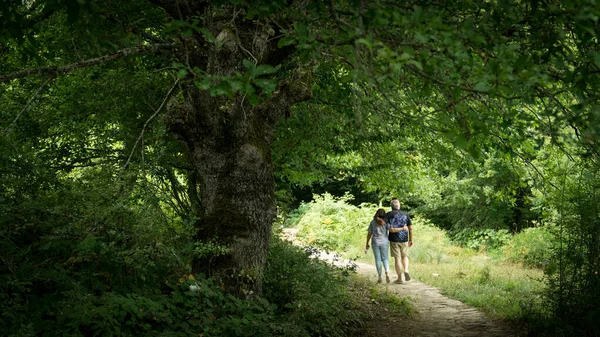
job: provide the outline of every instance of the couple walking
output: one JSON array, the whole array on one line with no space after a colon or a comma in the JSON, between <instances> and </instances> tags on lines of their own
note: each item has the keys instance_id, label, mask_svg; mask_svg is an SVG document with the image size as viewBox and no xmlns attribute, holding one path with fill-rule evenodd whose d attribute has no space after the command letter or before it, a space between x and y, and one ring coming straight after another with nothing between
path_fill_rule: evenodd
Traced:
<instances>
[{"instance_id":1,"label":"couple walking","mask_svg":"<svg viewBox=\"0 0 600 337\"><path fill-rule=\"evenodd\" d=\"M366 246L366 250L370 248L369 241L371 243L378 273L378 283L382 283L382 264L385 271L386 282L390 284L388 254L388 247L390 248L391 254L395 261L395 269L397 274L397 278L394 282L402 285L403 281L410 281L408 267L409 263L408 256L408 247L411 247L413 243L412 224L411 220L407 214L400 210L400 203L397 199L393 199L391 203L392 211L386 213L384 209L378 209L374 217L369 226Z\"/></svg>"}]
</instances>

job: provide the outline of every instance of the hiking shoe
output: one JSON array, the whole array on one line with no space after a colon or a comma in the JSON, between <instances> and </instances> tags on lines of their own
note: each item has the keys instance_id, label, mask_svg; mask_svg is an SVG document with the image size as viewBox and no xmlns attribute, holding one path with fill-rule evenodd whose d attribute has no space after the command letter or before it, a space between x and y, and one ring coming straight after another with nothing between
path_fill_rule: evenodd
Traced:
<instances>
[{"instance_id":1,"label":"hiking shoe","mask_svg":"<svg viewBox=\"0 0 600 337\"><path fill-rule=\"evenodd\" d=\"M389 275L386 275L386 283L390 283L391 281Z\"/></svg>"},{"instance_id":2,"label":"hiking shoe","mask_svg":"<svg viewBox=\"0 0 600 337\"><path fill-rule=\"evenodd\" d=\"M396 284L403 284L404 282L400 279L398 279L393 282Z\"/></svg>"},{"instance_id":3,"label":"hiking shoe","mask_svg":"<svg viewBox=\"0 0 600 337\"><path fill-rule=\"evenodd\" d=\"M410 281L411 279L408 272L406 272L404 273L405 279L406 281Z\"/></svg>"},{"instance_id":4,"label":"hiking shoe","mask_svg":"<svg viewBox=\"0 0 600 337\"><path fill-rule=\"evenodd\" d=\"M382 283L382 278L378 278L377 284L378 283Z\"/></svg>"}]
</instances>

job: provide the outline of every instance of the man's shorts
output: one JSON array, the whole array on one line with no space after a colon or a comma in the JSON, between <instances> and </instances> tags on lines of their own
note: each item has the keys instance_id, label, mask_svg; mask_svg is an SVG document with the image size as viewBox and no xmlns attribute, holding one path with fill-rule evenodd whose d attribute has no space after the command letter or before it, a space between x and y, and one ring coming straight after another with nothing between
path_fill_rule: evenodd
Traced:
<instances>
[{"instance_id":1,"label":"man's shorts","mask_svg":"<svg viewBox=\"0 0 600 337\"><path fill-rule=\"evenodd\" d=\"M407 257L408 255L408 242L390 242L391 254L393 258Z\"/></svg>"}]
</instances>

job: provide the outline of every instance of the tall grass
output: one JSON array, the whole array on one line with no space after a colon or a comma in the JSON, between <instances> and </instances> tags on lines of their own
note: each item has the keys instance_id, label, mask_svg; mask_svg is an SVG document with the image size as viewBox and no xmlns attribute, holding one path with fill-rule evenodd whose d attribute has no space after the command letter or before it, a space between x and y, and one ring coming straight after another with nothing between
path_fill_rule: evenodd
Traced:
<instances>
[{"instance_id":1,"label":"tall grass","mask_svg":"<svg viewBox=\"0 0 600 337\"><path fill-rule=\"evenodd\" d=\"M415 244L410 251L411 261L411 275L416 279L439 288L445 294L477 307L494 316L507 319L519 319L529 314L532 309L541 305L541 293L544 288L543 273L540 269L524 267L523 265L504 261L498 258L493 258L477 251L452 245L444 232L423 219L416 219L413 231L415 235Z\"/></svg>"},{"instance_id":2,"label":"tall grass","mask_svg":"<svg viewBox=\"0 0 600 337\"><path fill-rule=\"evenodd\" d=\"M409 251L411 276L415 279L439 288L443 293L479 308L485 312L497 317L507 319L520 319L540 310L541 302L540 293L544 290L543 273L540 269L525 266L523 262L533 266L540 265L542 248L530 247L526 250L522 246L544 240L537 240L544 235L534 231L529 231L513 239L509 245L497 249L496 254L489 256L480 251L460 247L453 244L444 231L436 227L427 220L416 216L413 220L414 245ZM338 198L326 194L315 198L297 221L298 237L306 243L339 252L350 259L359 255L361 260L372 263L373 258L371 254L363 255L368 225L378 206L370 204L364 204L359 207L346 204L348 197Z\"/></svg>"}]
</instances>

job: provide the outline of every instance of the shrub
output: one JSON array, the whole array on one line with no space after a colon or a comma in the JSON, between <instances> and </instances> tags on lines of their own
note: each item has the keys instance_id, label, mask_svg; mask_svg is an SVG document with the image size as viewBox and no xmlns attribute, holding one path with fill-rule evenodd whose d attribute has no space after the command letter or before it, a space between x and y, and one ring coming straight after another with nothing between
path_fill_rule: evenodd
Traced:
<instances>
[{"instance_id":1,"label":"shrub","mask_svg":"<svg viewBox=\"0 0 600 337\"><path fill-rule=\"evenodd\" d=\"M497 230L493 229L464 228L452 231L451 236L452 240L465 247L476 250L484 250L489 248L493 249L501 247L510 241L511 237L507 229L503 229Z\"/></svg>"},{"instance_id":2,"label":"shrub","mask_svg":"<svg viewBox=\"0 0 600 337\"><path fill-rule=\"evenodd\" d=\"M348 332L360 326L363 313L358 308L358 303L348 294L347 287L349 283L347 268L333 267L310 257L314 251L310 249L306 250L275 238L272 242L268 260L264 275L263 288L265 298L276 306L280 317L279 321L287 321L294 324L302 334L326 336L347 336Z\"/></svg>"},{"instance_id":3,"label":"shrub","mask_svg":"<svg viewBox=\"0 0 600 337\"><path fill-rule=\"evenodd\" d=\"M551 257L553 248L555 248L557 240L554 235L548 227L532 227L524 230L512 236L511 240L502 248L503 255L510 261L520 263L534 267L546 267Z\"/></svg>"},{"instance_id":4,"label":"shrub","mask_svg":"<svg viewBox=\"0 0 600 337\"><path fill-rule=\"evenodd\" d=\"M348 204L348 202L353 196L347 194L345 197L335 197L327 193L320 195L315 195L314 200L310 203L310 207L304 214L298 223L297 228L299 229L298 238L308 244L322 249L340 252L345 252L347 256L354 257L362 254L369 224L376 210L376 205L363 204L359 207Z\"/></svg>"}]
</instances>

